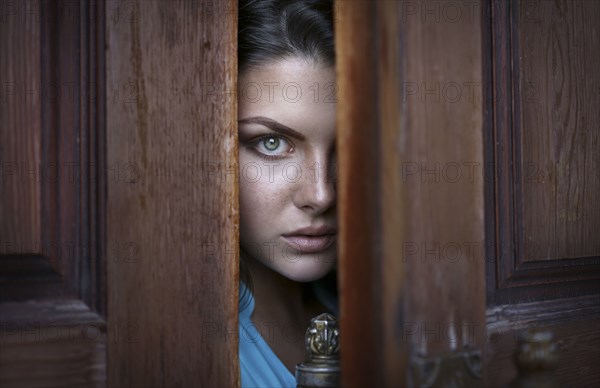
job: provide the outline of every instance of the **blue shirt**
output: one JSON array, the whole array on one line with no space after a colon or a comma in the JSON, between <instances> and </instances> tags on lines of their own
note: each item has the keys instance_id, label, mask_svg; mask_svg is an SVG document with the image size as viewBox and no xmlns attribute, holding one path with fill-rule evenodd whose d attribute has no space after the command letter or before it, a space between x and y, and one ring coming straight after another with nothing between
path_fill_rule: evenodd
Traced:
<instances>
[{"instance_id":1,"label":"blue shirt","mask_svg":"<svg viewBox=\"0 0 600 388\"><path fill-rule=\"evenodd\" d=\"M239 312L239 356L240 362L241 384L241 388L254 387L285 387L296 388L296 383L295 378L263 339L260 333L260 329L253 324L250 318L254 310L255 304L253 296L243 283L240 283L240 307L244 309Z\"/></svg>"}]
</instances>

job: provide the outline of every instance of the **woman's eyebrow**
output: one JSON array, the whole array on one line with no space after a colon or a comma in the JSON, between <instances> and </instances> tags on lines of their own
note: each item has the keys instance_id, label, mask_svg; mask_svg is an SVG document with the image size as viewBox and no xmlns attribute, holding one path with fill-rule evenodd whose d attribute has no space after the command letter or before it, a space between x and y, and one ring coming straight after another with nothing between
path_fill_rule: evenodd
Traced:
<instances>
[{"instance_id":1,"label":"woman's eyebrow","mask_svg":"<svg viewBox=\"0 0 600 388\"><path fill-rule=\"evenodd\" d=\"M238 121L238 123L243 124L251 123L256 124L262 125L269 128L274 131L297 139L303 141L306 139L304 135L276 121L266 117L261 116L252 117L243 119Z\"/></svg>"}]
</instances>

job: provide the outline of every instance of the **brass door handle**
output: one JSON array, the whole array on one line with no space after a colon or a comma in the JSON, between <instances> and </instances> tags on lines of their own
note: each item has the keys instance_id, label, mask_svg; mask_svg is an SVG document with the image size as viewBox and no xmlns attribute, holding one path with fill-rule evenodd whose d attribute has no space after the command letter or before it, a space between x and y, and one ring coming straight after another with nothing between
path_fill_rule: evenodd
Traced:
<instances>
[{"instance_id":1,"label":"brass door handle","mask_svg":"<svg viewBox=\"0 0 600 388\"><path fill-rule=\"evenodd\" d=\"M307 388L310 387L339 387L341 382L340 375L339 346L339 331L336 318L332 314L323 313L313 318L305 336L305 344L310 358L306 361L296 366L296 379L297 387Z\"/></svg>"},{"instance_id":2,"label":"brass door handle","mask_svg":"<svg viewBox=\"0 0 600 388\"><path fill-rule=\"evenodd\" d=\"M559 387L555 382L554 373L558 365L558 355L557 348L550 331L524 331L519 334L518 346L515 355L515 361L518 371L518 375L511 385L515 387Z\"/></svg>"}]
</instances>

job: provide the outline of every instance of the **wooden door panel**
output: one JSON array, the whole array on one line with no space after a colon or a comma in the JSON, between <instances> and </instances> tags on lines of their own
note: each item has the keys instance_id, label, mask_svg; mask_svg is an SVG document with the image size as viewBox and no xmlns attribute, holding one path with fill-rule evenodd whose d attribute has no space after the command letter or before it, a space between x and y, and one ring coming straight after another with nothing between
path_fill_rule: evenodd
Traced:
<instances>
[{"instance_id":1,"label":"wooden door panel","mask_svg":"<svg viewBox=\"0 0 600 388\"><path fill-rule=\"evenodd\" d=\"M598 116L600 75L596 71L600 47L595 21L600 17L600 3L584 1L520 1L516 2L487 2L486 7L495 10L493 17L486 18L483 25L487 42L485 52L487 85L486 164L492 166L486 188L487 325L490 335L486 344L487 384L497 386L507 383L516 376L514 365L509 363L517 347L517 333L526 329L553 331L560 359L556 379L559 384L573 386L595 385L600 382L598 326L600 315L600 212L597 193L600 188L600 137L598 129Z\"/></svg>"},{"instance_id":2,"label":"wooden door panel","mask_svg":"<svg viewBox=\"0 0 600 388\"><path fill-rule=\"evenodd\" d=\"M498 250L487 259L490 267L494 266L498 278L496 291L487 297L500 301L509 299L511 285L532 288L526 300L544 297L544 289L533 285L543 283L573 295L598 291L596 280L600 278L600 240L596 234L600 210L593 199L600 183L597 172L598 156L593 151L599 144L596 122L598 96L593 89L598 77L591 69L595 64L594 55L598 55L598 50L588 50L598 37L590 37L592 27L588 19L600 11L595 2L576 2L570 3L526 2L516 6L501 6L497 19L491 24L493 61L491 78L498 93L493 108L496 117L493 127L493 135L499 145L491 162L496 166L497 216L491 229L496 233L491 238ZM568 282L578 281L577 287L569 287ZM584 82L577 74L588 73ZM562 31L575 26L572 31ZM496 276L488 278L493 283ZM514 111L510 109L514 100Z\"/></svg>"},{"instance_id":3,"label":"wooden door panel","mask_svg":"<svg viewBox=\"0 0 600 388\"><path fill-rule=\"evenodd\" d=\"M598 362L600 355L600 296L584 296L574 298L495 306L487 309L486 347L486 386L499 387L512 381L518 376L515 359L515 354L520 334L527 329L548 331L553 334L559 358L558 366L553 376L556 384L560 386L585 387L598 385L600 378Z\"/></svg>"},{"instance_id":4,"label":"wooden door panel","mask_svg":"<svg viewBox=\"0 0 600 388\"><path fill-rule=\"evenodd\" d=\"M394 257L399 248L399 240L396 235L400 229L402 212L399 185L393 179L386 182L386 173L393 175L399 167L398 155L393 151L399 135L397 128L399 117L396 113L399 87L397 73L400 59L397 50L397 3L357 2L336 2L336 29L337 81L340 89L337 118L337 144L339 151L339 208L338 223L340 231L338 242L342 368L342 382L344 386L382 385L405 377L406 355L404 347L393 340L400 335L395 319L402 316L403 264ZM375 59L384 52L390 53L379 64ZM376 31L374 26L379 23L381 31Z\"/></svg>"},{"instance_id":5,"label":"wooden door panel","mask_svg":"<svg viewBox=\"0 0 600 388\"><path fill-rule=\"evenodd\" d=\"M600 265L600 209L595 198L600 187L599 166L600 137L597 126L599 97L597 91L600 77L594 70L600 50L591 20L600 13L600 5L596 2L531 2L496 3L498 14L487 26L490 45L486 55L490 59L489 88L495 95L488 95L487 163L495 168L488 189L488 224L487 253L489 303L511 303L600 293Z\"/></svg>"},{"instance_id":6,"label":"wooden door panel","mask_svg":"<svg viewBox=\"0 0 600 388\"><path fill-rule=\"evenodd\" d=\"M105 305L103 248L104 244L104 180L101 169L104 155L101 88L96 87L103 84L103 19L97 3L59 1L50 6L48 2L30 1L3 4L0 28L0 73L2 89L0 108L0 154L1 158L0 209L0 383L9 386L64 386L66 382L76 382L81 385L100 386L105 382ZM50 362L51 357L57 359L56 366L39 366Z\"/></svg>"},{"instance_id":7,"label":"wooden door panel","mask_svg":"<svg viewBox=\"0 0 600 388\"><path fill-rule=\"evenodd\" d=\"M108 386L237 386L239 382L237 348L238 256L237 151L237 102L235 98L237 79L237 1L155 1L107 2L107 102L107 166L128 167L124 179L108 179L108 247L124 247L126 255L107 262L108 292L108 330L131 330L132 338L108 342Z\"/></svg>"},{"instance_id":8,"label":"wooden door panel","mask_svg":"<svg viewBox=\"0 0 600 388\"><path fill-rule=\"evenodd\" d=\"M600 316L598 213L598 76L595 70L599 48L594 19L598 19L598 3L582 1L484 1L466 4L420 1L412 2L337 2L338 73L341 99L338 110L338 144L340 155L340 275L343 378L349 384L403 385L406 368L416 359L445 360L472 345L482 352L485 377L480 384L500 386L517 377L513 357L517 344L517 334L524 329L548 329L554 333L561 360L556 376L558 384L589 384L598 383L598 320ZM447 94L451 87L464 93ZM447 172L463 172L461 179Z\"/></svg>"},{"instance_id":9,"label":"wooden door panel","mask_svg":"<svg viewBox=\"0 0 600 388\"><path fill-rule=\"evenodd\" d=\"M66 301L29 301L25 303L13 302L3 302L0 306L1 321L0 326L0 382L2 386L13 387L106 387L106 347L107 337L105 321L82 301ZM120 337L112 333L112 341Z\"/></svg>"},{"instance_id":10,"label":"wooden door panel","mask_svg":"<svg viewBox=\"0 0 600 388\"><path fill-rule=\"evenodd\" d=\"M404 9L404 66L402 111L405 115L401 133L405 141L401 150L403 154L402 185L406 194L406 223L401 256L407 267L406 317L403 331L411 353L410 372L412 385L425 385L432 381L434 386L482 386L482 360L484 347L485 305L484 216L482 209L484 201L484 147L482 130L484 123L482 48L481 12L470 12L470 6L480 11L481 3L451 3L451 13L443 1L438 4L422 1L416 3L416 9Z\"/></svg>"},{"instance_id":11,"label":"wooden door panel","mask_svg":"<svg viewBox=\"0 0 600 388\"><path fill-rule=\"evenodd\" d=\"M3 290L0 300L24 300L45 296L82 299L93 309L104 310L98 287L102 279L98 257L102 246L99 240L102 200L98 194L102 186L99 164L103 134L99 125L94 96L97 77L102 77L95 60L97 28L102 27L87 20L91 8L74 2L68 3L69 14L59 14L59 7L43 7L38 3L30 2L29 14L23 9L3 23L5 42L3 60L4 92L2 136L2 231L2 245L0 273Z\"/></svg>"},{"instance_id":12,"label":"wooden door panel","mask_svg":"<svg viewBox=\"0 0 600 388\"><path fill-rule=\"evenodd\" d=\"M517 106L514 123L520 169L521 193L517 194L522 210L523 236L521 244L530 245L524 261L540 261L565 259L594 258L597 265L600 258L600 205L594 196L600 189L600 137L598 123L600 119L598 87L600 83L597 67L600 57L600 38L597 32L597 21L600 16L600 3L581 1L555 3L540 1L522 3L513 11L513 68L519 72L515 80Z\"/></svg>"},{"instance_id":13,"label":"wooden door panel","mask_svg":"<svg viewBox=\"0 0 600 388\"><path fill-rule=\"evenodd\" d=\"M38 182L41 174L37 166L41 161L41 111L40 90L41 86L40 51L40 24L31 19L21 23L12 17L0 25L2 39L0 43L3 54L0 63L2 73L2 93L0 107L0 115L2 119L1 146L2 153L2 195L0 201L0 214L5 215L12 214L0 224L0 238L2 242L2 257L11 253L18 254L26 249L34 255L42 255L41 236L41 186ZM14 98L17 91L22 98ZM24 94L26 90L31 91L29 95ZM12 112L21 112L21 114L9 114Z\"/></svg>"},{"instance_id":14,"label":"wooden door panel","mask_svg":"<svg viewBox=\"0 0 600 388\"><path fill-rule=\"evenodd\" d=\"M338 117L340 243L341 337L343 383L348 386L406 386L410 374L414 385L425 384L426 379L444 378L431 367L422 381L410 368L423 359L434 359L465 350L482 350L485 304L484 259L474 247L482 247L484 189L482 175L469 177L468 168L483 165L483 96L476 93L482 82L480 14L469 13L469 5L452 3L462 15L474 15L458 21L440 20L441 2L340 2L336 6L337 71L340 93ZM462 99L444 92L461 87ZM449 167L455 175L457 166L462 172L462 180L447 174ZM452 376L442 384L460 384Z\"/></svg>"}]
</instances>

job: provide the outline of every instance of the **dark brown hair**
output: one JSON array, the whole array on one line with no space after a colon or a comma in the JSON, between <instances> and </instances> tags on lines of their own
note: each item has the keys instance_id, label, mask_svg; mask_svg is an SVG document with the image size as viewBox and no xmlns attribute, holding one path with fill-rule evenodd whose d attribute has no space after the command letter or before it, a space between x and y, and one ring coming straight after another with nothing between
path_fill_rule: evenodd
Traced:
<instances>
[{"instance_id":1,"label":"dark brown hair","mask_svg":"<svg viewBox=\"0 0 600 388\"><path fill-rule=\"evenodd\" d=\"M316 60L328 66L333 66L335 62L333 15L333 2L321 0L239 0L238 52L238 63L240 73L250 68L259 66L267 62L280 60L291 57L300 57Z\"/></svg>"}]
</instances>

